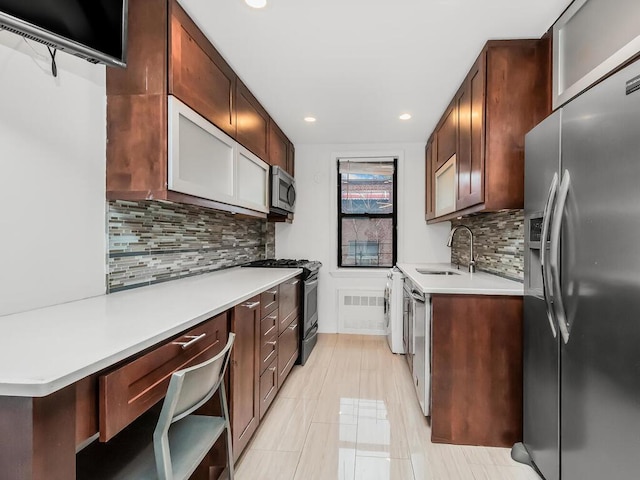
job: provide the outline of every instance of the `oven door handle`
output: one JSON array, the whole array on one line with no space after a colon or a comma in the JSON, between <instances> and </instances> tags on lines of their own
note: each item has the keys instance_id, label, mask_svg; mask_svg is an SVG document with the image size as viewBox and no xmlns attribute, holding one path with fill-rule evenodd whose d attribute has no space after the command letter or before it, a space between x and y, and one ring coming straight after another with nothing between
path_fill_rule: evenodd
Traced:
<instances>
[{"instance_id":1,"label":"oven door handle","mask_svg":"<svg viewBox=\"0 0 640 480\"><path fill-rule=\"evenodd\" d=\"M303 341L314 335L319 329L319 327L317 323L316 322L304 336Z\"/></svg>"}]
</instances>

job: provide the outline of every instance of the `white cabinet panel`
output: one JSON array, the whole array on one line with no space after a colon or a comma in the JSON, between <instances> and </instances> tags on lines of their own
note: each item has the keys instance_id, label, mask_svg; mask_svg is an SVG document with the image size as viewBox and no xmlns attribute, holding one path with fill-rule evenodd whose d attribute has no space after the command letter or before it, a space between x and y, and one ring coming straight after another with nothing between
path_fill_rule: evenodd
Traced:
<instances>
[{"instance_id":1,"label":"white cabinet panel","mask_svg":"<svg viewBox=\"0 0 640 480\"><path fill-rule=\"evenodd\" d=\"M640 52L640 31L638 27L638 18L640 18L640 2L636 0L575 0L553 26L553 61L553 108L557 108L585 90Z\"/></svg>"},{"instance_id":2,"label":"white cabinet panel","mask_svg":"<svg viewBox=\"0 0 640 480\"><path fill-rule=\"evenodd\" d=\"M198 114L174 97L169 96L169 157L168 161L169 175L169 190L232 204L235 197L234 170L236 151L236 142Z\"/></svg>"},{"instance_id":3,"label":"white cabinet panel","mask_svg":"<svg viewBox=\"0 0 640 480\"><path fill-rule=\"evenodd\" d=\"M269 182L269 165L245 148L239 145L236 158L237 166L237 197L238 205L260 211L265 213L269 212L268 194Z\"/></svg>"},{"instance_id":4,"label":"white cabinet panel","mask_svg":"<svg viewBox=\"0 0 640 480\"><path fill-rule=\"evenodd\" d=\"M456 202L457 194L456 187L457 183L456 164L456 155L454 154L445 164L436 171L435 178L435 217L456 211Z\"/></svg>"},{"instance_id":5,"label":"white cabinet panel","mask_svg":"<svg viewBox=\"0 0 640 480\"><path fill-rule=\"evenodd\" d=\"M269 213L269 165L234 140L173 96L169 96L169 147L168 166L169 190L246 208L264 213Z\"/></svg>"}]
</instances>

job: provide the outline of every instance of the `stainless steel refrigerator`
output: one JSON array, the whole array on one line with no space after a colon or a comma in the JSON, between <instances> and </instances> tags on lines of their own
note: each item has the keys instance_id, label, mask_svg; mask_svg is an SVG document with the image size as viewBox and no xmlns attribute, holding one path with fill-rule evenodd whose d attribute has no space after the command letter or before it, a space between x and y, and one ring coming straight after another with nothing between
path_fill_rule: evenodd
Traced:
<instances>
[{"instance_id":1,"label":"stainless steel refrigerator","mask_svg":"<svg viewBox=\"0 0 640 480\"><path fill-rule=\"evenodd\" d=\"M527 135L525 157L525 288L524 311L524 444L514 446L513 457L526 457L547 480L624 480L640 478L640 62L636 62L586 92L549 117Z\"/></svg>"}]
</instances>

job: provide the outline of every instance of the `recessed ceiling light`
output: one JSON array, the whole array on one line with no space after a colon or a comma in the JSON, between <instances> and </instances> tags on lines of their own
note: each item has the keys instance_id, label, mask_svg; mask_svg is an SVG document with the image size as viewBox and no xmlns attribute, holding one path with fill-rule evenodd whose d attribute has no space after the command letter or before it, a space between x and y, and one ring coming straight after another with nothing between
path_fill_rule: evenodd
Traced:
<instances>
[{"instance_id":1,"label":"recessed ceiling light","mask_svg":"<svg viewBox=\"0 0 640 480\"><path fill-rule=\"evenodd\" d=\"M304 118L304 121L308 123L312 123L316 122L316 118L311 116L308 116Z\"/></svg>"},{"instance_id":2,"label":"recessed ceiling light","mask_svg":"<svg viewBox=\"0 0 640 480\"><path fill-rule=\"evenodd\" d=\"M267 3L267 0L245 0L246 4L253 8L257 8L256 9L265 7Z\"/></svg>"},{"instance_id":3,"label":"recessed ceiling light","mask_svg":"<svg viewBox=\"0 0 640 480\"><path fill-rule=\"evenodd\" d=\"M411 114L405 113L401 115L400 114L399 119L404 120L408 120L412 118Z\"/></svg>"}]
</instances>

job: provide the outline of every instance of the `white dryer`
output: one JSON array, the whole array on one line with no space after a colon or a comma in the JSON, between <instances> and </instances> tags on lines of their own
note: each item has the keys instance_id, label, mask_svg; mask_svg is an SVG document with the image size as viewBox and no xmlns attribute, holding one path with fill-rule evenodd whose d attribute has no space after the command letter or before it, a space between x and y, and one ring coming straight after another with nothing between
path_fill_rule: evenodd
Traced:
<instances>
[{"instance_id":1,"label":"white dryer","mask_svg":"<svg viewBox=\"0 0 640 480\"><path fill-rule=\"evenodd\" d=\"M404 354L403 337L403 286L404 276L398 268L393 267L389 272L385 289L384 300L385 328L389 346L392 352L398 354Z\"/></svg>"}]
</instances>

